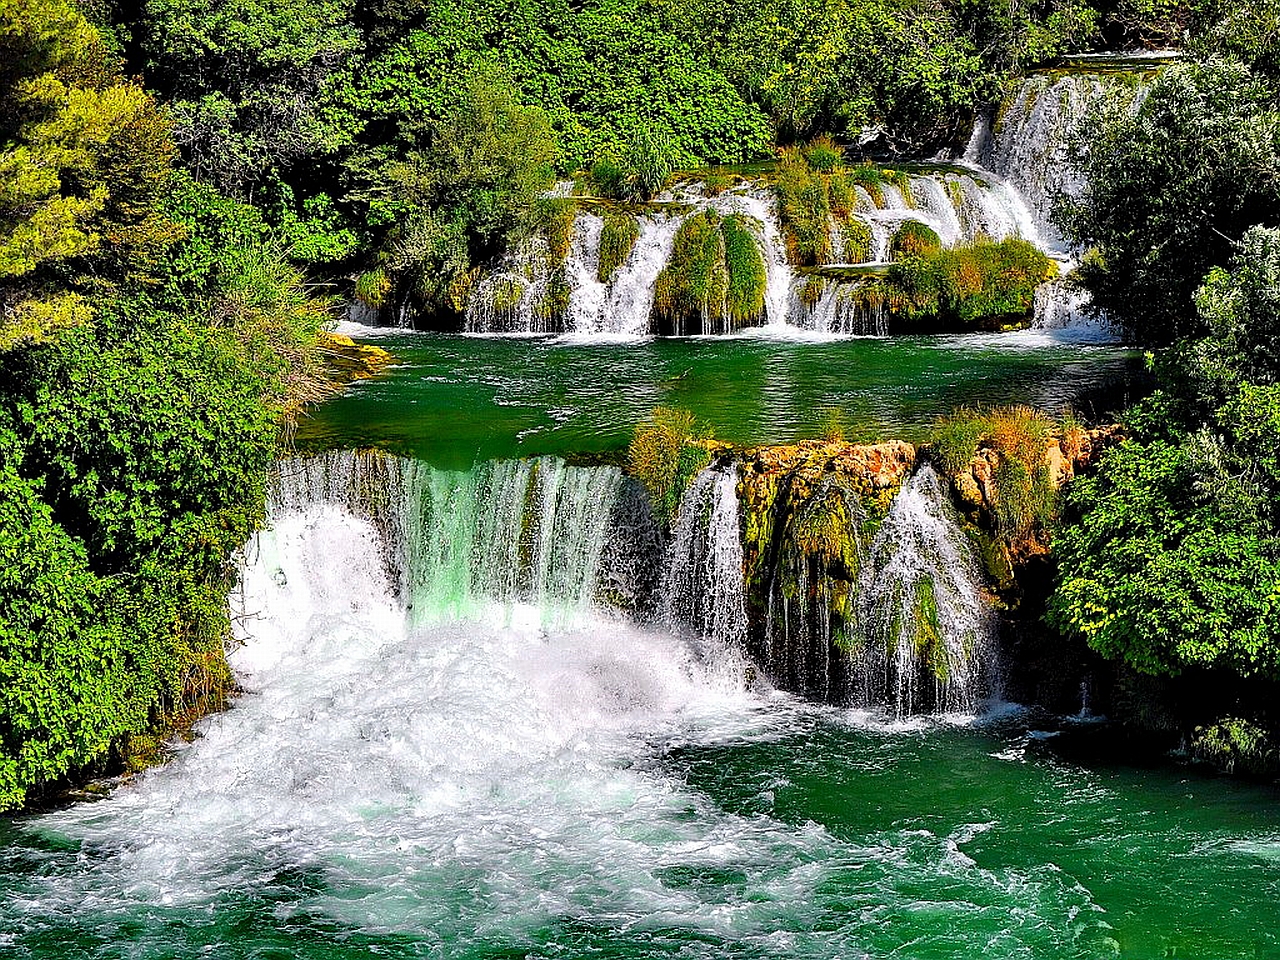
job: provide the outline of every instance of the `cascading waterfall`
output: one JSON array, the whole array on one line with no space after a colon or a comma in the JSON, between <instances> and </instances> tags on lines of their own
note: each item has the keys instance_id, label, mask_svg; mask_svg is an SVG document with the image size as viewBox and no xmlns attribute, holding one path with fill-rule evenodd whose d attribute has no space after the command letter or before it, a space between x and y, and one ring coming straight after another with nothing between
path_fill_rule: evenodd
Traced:
<instances>
[{"instance_id":1,"label":"cascading waterfall","mask_svg":"<svg viewBox=\"0 0 1280 960\"><path fill-rule=\"evenodd\" d=\"M1102 74L1070 73L1060 76L1049 74L1032 75L1022 82L1014 96L1002 106L997 116L979 118L964 159L990 170L1017 189L1030 209L1042 244L1049 250L1067 252L1068 244L1051 218L1058 196L1079 197L1086 183L1072 153L1088 145L1077 142L1079 131L1095 105L1105 96L1127 97L1131 109L1138 109L1150 88L1127 74L1122 82Z\"/></svg>"},{"instance_id":2,"label":"cascading waterfall","mask_svg":"<svg viewBox=\"0 0 1280 960\"><path fill-rule=\"evenodd\" d=\"M569 288L569 303L566 330L581 335L647 336L651 331L651 317L657 278L669 259L684 214L659 212L637 216L639 234L627 258L608 282L602 283L598 278L599 248L604 221L596 215L584 212L578 215L569 257L566 262L566 278Z\"/></svg>"},{"instance_id":3,"label":"cascading waterfall","mask_svg":"<svg viewBox=\"0 0 1280 960\"><path fill-rule=\"evenodd\" d=\"M464 318L464 332L476 334L532 334L558 332L559 320L550 304L550 287L555 277L551 267L551 253L545 237L534 236L526 239L509 252L500 269L481 280L470 294Z\"/></svg>"},{"instance_id":4,"label":"cascading waterfall","mask_svg":"<svg viewBox=\"0 0 1280 960\"><path fill-rule=\"evenodd\" d=\"M663 605L664 619L675 628L689 628L714 645L720 656L733 652L740 656L747 640L747 628L737 470L734 466L710 466L699 473L682 496L668 548Z\"/></svg>"},{"instance_id":5,"label":"cascading waterfall","mask_svg":"<svg viewBox=\"0 0 1280 960\"><path fill-rule=\"evenodd\" d=\"M713 196L688 183L661 196L656 207L635 214L639 234L625 260L605 282L599 279L600 247L605 219L589 208L577 212L564 265L554 269L546 238L531 238L510 252L500 269L481 280L470 295L464 326L469 333L513 334L568 333L583 336L643 337L651 334L656 280L669 261L680 226L688 216L709 208L724 216L738 215L751 227L766 268L765 326L776 330L791 327L835 334L882 335L884 310L860 308L850 291L831 291L816 311L797 296L806 281L791 268L773 190L764 183L742 185ZM874 195L864 186L856 187L854 216L871 233L870 264L888 261L893 239L905 222L916 221L931 227L945 246L1017 236L1038 242L1036 217L1010 185L982 172L943 169L911 176L903 189L885 182ZM833 217L830 227L837 260L844 259L846 248L841 225Z\"/></svg>"},{"instance_id":6,"label":"cascading waterfall","mask_svg":"<svg viewBox=\"0 0 1280 960\"><path fill-rule=\"evenodd\" d=\"M882 298L865 296L868 283L874 285L874 281L829 279L818 276L798 277L794 286L789 318L792 325L815 333L833 335L883 337L888 335L888 310ZM806 288L813 283L823 284L815 302L807 295Z\"/></svg>"},{"instance_id":7,"label":"cascading waterfall","mask_svg":"<svg viewBox=\"0 0 1280 960\"><path fill-rule=\"evenodd\" d=\"M871 262L883 262L889 259L892 240L904 223L910 220L923 223L935 232L944 247L952 247L984 238L998 240L1017 235L1035 242L1036 233L1030 212L1015 192L1000 182L990 182L979 173L939 171L910 177L908 183L909 196L892 184L881 185L879 201L863 186L857 187L854 214L870 231L872 239Z\"/></svg>"},{"instance_id":8,"label":"cascading waterfall","mask_svg":"<svg viewBox=\"0 0 1280 960\"><path fill-rule=\"evenodd\" d=\"M1115 335L1106 318L1090 310L1091 296L1073 277L1065 276L1061 279L1044 284L1037 289L1034 302L1034 316L1031 329L1065 341L1076 342L1105 342L1113 340ZM1072 265L1068 262L1062 266L1064 274L1070 270Z\"/></svg>"},{"instance_id":9,"label":"cascading waterfall","mask_svg":"<svg viewBox=\"0 0 1280 960\"><path fill-rule=\"evenodd\" d=\"M859 586L859 638L855 678L863 704L887 704L900 716L930 709L939 712L973 713L982 697L995 691L991 612L982 594L981 577L974 553L955 517L937 473L928 465L921 467L895 499L872 544Z\"/></svg>"},{"instance_id":10,"label":"cascading waterfall","mask_svg":"<svg viewBox=\"0 0 1280 960\"><path fill-rule=\"evenodd\" d=\"M652 549L654 539L638 535L644 524L635 520L633 485L614 467L570 467L556 457L483 463L469 471L442 471L421 462L370 451L339 451L281 462L273 496L273 513L329 503L370 521L379 532L386 566L408 611L417 622L482 615L492 604L528 604L545 616L561 616L591 608L604 588L614 604L641 603L645 591L642 582L622 579L628 569L638 576L646 564L628 556L627 550ZM630 537L617 537L620 525L631 532ZM607 560L610 573L604 578L600 572Z\"/></svg>"}]
</instances>

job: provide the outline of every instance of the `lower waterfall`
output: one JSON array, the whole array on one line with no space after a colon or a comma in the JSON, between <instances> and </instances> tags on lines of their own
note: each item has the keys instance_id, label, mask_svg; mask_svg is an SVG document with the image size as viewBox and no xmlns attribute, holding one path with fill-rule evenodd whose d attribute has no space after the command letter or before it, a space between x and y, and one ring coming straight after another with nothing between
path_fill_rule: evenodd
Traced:
<instances>
[{"instance_id":1,"label":"lower waterfall","mask_svg":"<svg viewBox=\"0 0 1280 960\"><path fill-rule=\"evenodd\" d=\"M663 590L663 618L675 628L687 627L715 645L722 655L734 650L740 656L747 639L742 547L736 467L709 467L698 474L682 497L669 546Z\"/></svg>"},{"instance_id":2,"label":"lower waterfall","mask_svg":"<svg viewBox=\"0 0 1280 960\"><path fill-rule=\"evenodd\" d=\"M650 561L635 552L656 549L656 534L646 535L645 517L637 518L635 485L613 467L571 467L557 458L493 461L466 471L442 471L421 462L370 451L335 451L315 457L286 460L279 467L272 507L273 515L321 504L335 505L371 522L379 532L382 553L391 581L415 622L478 616L494 604L527 604L548 618L586 611L604 591L615 606L642 608L652 588L645 582Z\"/></svg>"},{"instance_id":3,"label":"lower waterfall","mask_svg":"<svg viewBox=\"0 0 1280 960\"><path fill-rule=\"evenodd\" d=\"M995 693L991 612L982 594L981 577L974 551L955 518L939 477L928 464L917 471L895 499L872 544L859 589L859 636L855 646L855 688L862 704L887 704L899 717L928 709L935 712L973 713L984 696Z\"/></svg>"},{"instance_id":4,"label":"lower waterfall","mask_svg":"<svg viewBox=\"0 0 1280 960\"><path fill-rule=\"evenodd\" d=\"M281 462L272 501L272 516L291 516L321 507L336 508L377 530L377 546L387 579L412 625L498 618L501 623L530 618L550 627L602 617L665 628L693 639L697 656L725 678L746 678L751 650L773 684L808 696L906 715L924 712L972 713L993 689L995 677L991 619L973 550L954 517L942 482L924 465L906 482L871 536L868 511L857 494L833 481L822 482L803 500L788 504L770 546L770 575L752 587L746 576L738 466L716 463L695 475L682 497L668 536L664 537L638 484L611 466L578 467L555 458L485 462L468 471L450 471L373 451L344 451Z\"/></svg>"}]
</instances>

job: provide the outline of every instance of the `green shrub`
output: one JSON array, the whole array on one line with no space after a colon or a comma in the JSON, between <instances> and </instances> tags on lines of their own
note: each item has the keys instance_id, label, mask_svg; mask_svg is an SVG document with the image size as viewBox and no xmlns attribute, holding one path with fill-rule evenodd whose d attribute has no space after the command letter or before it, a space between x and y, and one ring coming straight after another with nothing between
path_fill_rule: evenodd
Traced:
<instances>
[{"instance_id":1,"label":"green shrub","mask_svg":"<svg viewBox=\"0 0 1280 960\"><path fill-rule=\"evenodd\" d=\"M1196 727L1192 741L1192 753L1199 759L1213 764L1228 774L1243 774L1247 776L1273 778L1280 772L1280 749L1273 732L1247 719L1228 716L1206 727Z\"/></svg>"},{"instance_id":2,"label":"green shrub","mask_svg":"<svg viewBox=\"0 0 1280 960\"><path fill-rule=\"evenodd\" d=\"M1026 319L1033 309L1036 287L1056 275L1057 267L1045 253L1029 242L1018 238L1010 238L1000 242L980 241L971 245L905 257L892 267L889 277L896 316L908 322L923 322L969 328L1011 319Z\"/></svg>"},{"instance_id":3,"label":"green shrub","mask_svg":"<svg viewBox=\"0 0 1280 960\"><path fill-rule=\"evenodd\" d=\"M628 472L643 483L660 518L667 522L675 515L680 499L692 478L710 463L708 444L711 432L699 426L691 412L674 408L658 407L652 411L649 422L637 428L628 447Z\"/></svg>"},{"instance_id":4,"label":"green shrub","mask_svg":"<svg viewBox=\"0 0 1280 960\"><path fill-rule=\"evenodd\" d=\"M380 266L363 273L358 277L355 286L355 297L362 303L370 307L379 308L385 306L393 285L385 269Z\"/></svg>"},{"instance_id":5,"label":"green shrub","mask_svg":"<svg viewBox=\"0 0 1280 960\"><path fill-rule=\"evenodd\" d=\"M824 135L811 142L803 151L805 158L812 169L823 172L830 172L843 163L844 155L843 151L830 135Z\"/></svg>"},{"instance_id":6,"label":"green shrub","mask_svg":"<svg viewBox=\"0 0 1280 960\"><path fill-rule=\"evenodd\" d=\"M985 417L976 411L968 408L963 408L936 422L929 439L939 463L947 474L953 476L969 469L972 459L976 455L980 442L987 433L987 425Z\"/></svg>"},{"instance_id":7,"label":"green shrub","mask_svg":"<svg viewBox=\"0 0 1280 960\"><path fill-rule=\"evenodd\" d=\"M610 211L605 213L599 248L599 260L597 278L602 283L609 283L616 272L627 260L640 233L640 227L636 218L627 214Z\"/></svg>"},{"instance_id":8,"label":"green shrub","mask_svg":"<svg viewBox=\"0 0 1280 960\"><path fill-rule=\"evenodd\" d=\"M985 412L964 408L936 422L929 439L935 460L946 474L953 477L969 471L974 458L982 448L996 455L992 479L994 520L997 533L1008 542L1026 535L1037 525L1042 529L1048 528L1057 517L1057 496L1046 460L1050 442L1065 429L1043 413L1026 406L994 408Z\"/></svg>"},{"instance_id":9,"label":"green shrub","mask_svg":"<svg viewBox=\"0 0 1280 960\"><path fill-rule=\"evenodd\" d=\"M874 238L868 225L858 218L852 216L840 223L840 231L843 242L843 260L848 263L863 263L871 261L874 252Z\"/></svg>"},{"instance_id":10,"label":"green shrub","mask_svg":"<svg viewBox=\"0 0 1280 960\"><path fill-rule=\"evenodd\" d=\"M813 266L830 262L832 253L829 226L831 211L828 196L828 185L826 176L811 169L799 150L792 148L783 152L775 182L775 187L779 200L779 212L791 263L801 266Z\"/></svg>"},{"instance_id":11,"label":"green shrub","mask_svg":"<svg viewBox=\"0 0 1280 960\"><path fill-rule=\"evenodd\" d=\"M611 159L601 158L593 163L590 170L590 177L593 187L600 196L612 198L620 198L624 195L623 184L626 177L626 172L621 165Z\"/></svg>"},{"instance_id":12,"label":"green shrub","mask_svg":"<svg viewBox=\"0 0 1280 960\"><path fill-rule=\"evenodd\" d=\"M891 239L889 260L897 260L906 257L934 254L942 249L942 243L937 233L927 225L917 220L905 220Z\"/></svg>"}]
</instances>

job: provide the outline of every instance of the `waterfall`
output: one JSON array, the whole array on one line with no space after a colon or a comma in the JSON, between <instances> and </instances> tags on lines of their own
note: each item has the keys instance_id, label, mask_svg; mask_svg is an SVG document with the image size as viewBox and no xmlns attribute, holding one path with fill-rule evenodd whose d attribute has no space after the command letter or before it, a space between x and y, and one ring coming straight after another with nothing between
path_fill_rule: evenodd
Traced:
<instances>
[{"instance_id":1,"label":"waterfall","mask_svg":"<svg viewBox=\"0 0 1280 960\"><path fill-rule=\"evenodd\" d=\"M790 322L797 327L817 333L831 335L884 337L888 335L888 311L882 297L866 296L868 289L873 289L876 283L874 279L843 280L818 276L798 277L794 285L790 313ZM804 292L813 283L824 284L815 302Z\"/></svg>"},{"instance_id":2,"label":"waterfall","mask_svg":"<svg viewBox=\"0 0 1280 960\"><path fill-rule=\"evenodd\" d=\"M565 265L566 281L569 287L568 330L581 335L647 336L651 331L651 315L657 278L667 263L684 215L659 212L637 216L639 234L627 258L607 284L599 281L598 274L600 240L604 225L603 218L584 211L576 219L570 252Z\"/></svg>"},{"instance_id":3,"label":"waterfall","mask_svg":"<svg viewBox=\"0 0 1280 960\"><path fill-rule=\"evenodd\" d=\"M575 467L553 458L485 463L469 471L449 471L373 451L344 451L281 462L270 502L272 520L327 505L375 529L386 576L412 625L532 615L549 624L575 623L588 613L623 614L639 623L654 620L697 640L700 660L727 679L744 675L748 648L755 652L774 683L809 696L888 709L900 715L930 711L972 712L994 684L990 612L981 592L981 573L935 472L924 466L901 489L872 538L871 514L856 489L834 473L805 481L783 497L763 543L761 575L748 582L738 465L724 462L700 471L684 493L665 546L642 489L613 467Z\"/></svg>"},{"instance_id":4,"label":"waterfall","mask_svg":"<svg viewBox=\"0 0 1280 960\"><path fill-rule=\"evenodd\" d=\"M545 237L533 236L521 242L507 254L500 269L482 279L470 293L464 319L464 331L468 333L489 334L495 333L528 334L558 332L561 322L550 301L551 284L555 277L550 267L551 253Z\"/></svg>"},{"instance_id":5,"label":"waterfall","mask_svg":"<svg viewBox=\"0 0 1280 960\"><path fill-rule=\"evenodd\" d=\"M441 471L422 462L373 452L335 451L314 457L284 461L279 465L272 501L272 516L320 504L334 505L371 522L379 532L384 560L397 591L415 621L468 618L482 613L494 604L527 604L552 617L592 608L603 596L611 606L644 606L643 571L648 564L632 553L653 548L656 538L639 535L644 523L635 517L634 484L613 467L571 467L556 458L491 462L466 471Z\"/></svg>"},{"instance_id":6,"label":"waterfall","mask_svg":"<svg viewBox=\"0 0 1280 960\"><path fill-rule=\"evenodd\" d=\"M1114 340L1115 336L1107 319L1089 310L1091 299L1089 292L1072 276L1066 275L1060 279L1041 285L1035 293L1032 330L1068 342L1106 342Z\"/></svg>"},{"instance_id":7,"label":"waterfall","mask_svg":"<svg viewBox=\"0 0 1280 960\"><path fill-rule=\"evenodd\" d=\"M1128 97L1131 110L1139 108L1149 88L1146 83L1134 83L1128 74L1122 82L1105 74L1071 72L1065 75L1039 74L1026 78L995 116L980 117L964 158L987 169L1007 181L1021 194L1030 210L1041 242L1047 249L1066 252L1067 243L1052 220L1053 207L1059 196L1079 197L1086 184L1073 153L1088 146L1077 142L1078 134L1093 108L1103 97L1115 95Z\"/></svg>"},{"instance_id":8,"label":"waterfall","mask_svg":"<svg viewBox=\"0 0 1280 960\"><path fill-rule=\"evenodd\" d=\"M690 628L721 651L742 651L747 637L747 625L737 466L711 466L699 472L681 498L668 549L663 608L664 617L671 626Z\"/></svg>"},{"instance_id":9,"label":"waterfall","mask_svg":"<svg viewBox=\"0 0 1280 960\"><path fill-rule=\"evenodd\" d=\"M565 263L565 279L570 292L566 321L566 328L577 333L598 332L603 328L605 314L609 299L609 285L599 280L600 245L605 223L603 218L587 212L581 212L575 218L569 253Z\"/></svg>"},{"instance_id":10,"label":"waterfall","mask_svg":"<svg viewBox=\"0 0 1280 960\"><path fill-rule=\"evenodd\" d=\"M972 548L957 521L937 473L926 464L902 487L875 537L859 585L859 636L856 646L856 681L864 704L887 704L900 716L930 709L940 712L973 712L994 684L991 611L982 594L980 570Z\"/></svg>"},{"instance_id":11,"label":"waterfall","mask_svg":"<svg viewBox=\"0 0 1280 960\"><path fill-rule=\"evenodd\" d=\"M862 186L856 187L854 216L869 229L872 239L870 262L884 262L890 259L893 238L906 221L917 221L935 231L943 247L953 247L983 238L998 240L1016 235L1036 242L1037 233L1031 213L1016 192L1007 185L973 172L938 171L911 176L908 187L910 197L889 183L880 186L880 203Z\"/></svg>"}]
</instances>

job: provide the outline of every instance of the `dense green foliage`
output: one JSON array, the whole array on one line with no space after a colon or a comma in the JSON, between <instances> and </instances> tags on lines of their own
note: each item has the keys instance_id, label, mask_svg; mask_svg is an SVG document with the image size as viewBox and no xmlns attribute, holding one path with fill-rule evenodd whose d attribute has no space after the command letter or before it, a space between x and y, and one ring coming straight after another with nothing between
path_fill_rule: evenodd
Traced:
<instances>
[{"instance_id":1,"label":"dense green foliage","mask_svg":"<svg viewBox=\"0 0 1280 960\"><path fill-rule=\"evenodd\" d=\"M1161 359L1159 371L1164 389L1129 413L1132 438L1107 454L1097 475L1076 487L1070 499L1078 518L1060 539L1061 578L1051 613L1058 626L1084 637L1096 649L1148 673L1175 673L1192 666L1222 668L1247 675L1280 676L1280 604L1280 514L1280 367L1275 363L1273 338L1280 273L1280 233L1255 227L1239 247L1232 272L1215 271L1200 293L1200 319L1211 335Z\"/></svg>"},{"instance_id":2,"label":"dense green foliage","mask_svg":"<svg viewBox=\"0 0 1280 960\"><path fill-rule=\"evenodd\" d=\"M974 110L998 98L1003 80L1029 64L1106 42L1123 23L1126 38L1154 39L1187 19L1186 5L1162 0L1054 0L1030 6L1006 0L833 0L820 5L770 2L567 0L382 0L358 5L350 0L152 0L136 5L100 0L94 5L138 73L171 109L178 143L196 178L261 208L296 260L330 276L365 276L359 292L367 303L452 311L475 269L491 265L493 231L520 232L528 195L503 189L442 141L476 120L488 162L504 167L497 179L550 162L563 174L588 171L598 193L626 201L652 197L676 169L767 159L777 146L821 134L806 153L812 169L831 174L844 158L838 142L860 142L873 151L916 151L952 144L966 133ZM796 226L801 263L821 262L820 239ZM547 125L535 137L535 115Z\"/></svg>"},{"instance_id":3,"label":"dense green foliage","mask_svg":"<svg viewBox=\"0 0 1280 960\"><path fill-rule=\"evenodd\" d=\"M738 216L722 217L713 210L709 209L685 219L677 233L670 260L657 279L655 291L655 315L662 333L691 334L734 330L757 321L763 316L767 277L765 265L755 235L745 219Z\"/></svg>"},{"instance_id":4,"label":"dense green foliage","mask_svg":"<svg viewBox=\"0 0 1280 960\"><path fill-rule=\"evenodd\" d=\"M1082 272L1098 306L1108 311L1137 340L1160 344L1203 332L1191 296L1209 269L1224 262L1249 225L1280 219L1280 117L1275 90L1236 61L1212 60L1175 66L1161 73L1136 115L1125 101L1110 103L1088 128L1089 150L1084 164L1090 184L1081 201L1065 205L1059 216L1075 241L1096 251L1083 265Z\"/></svg>"},{"instance_id":5,"label":"dense green foliage","mask_svg":"<svg viewBox=\"0 0 1280 960\"><path fill-rule=\"evenodd\" d=\"M262 519L266 468L275 454L281 413L317 390L311 347L324 316L259 212L172 171L173 144L161 113L141 89L120 80L110 50L71 8L55 0L5 4L3 124L0 128L3 263L0 298L6 322L0 337L0 809L12 807L78 769L140 753L139 743L225 696L231 682L224 657L231 555Z\"/></svg>"},{"instance_id":6,"label":"dense green foliage","mask_svg":"<svg viewBox=\"0 0 1280 960\"><path fill-rule=\"evenodd\" d=\"M916 255L904 255L891 269L888 282L890 303L895 315L908 324L937 325L940 321L950 329L968 329L993 323L1024 320L1033 308L1035 287L1056 275L1056 265L1035 245L1016 237L997 242L980 241L976 244L948 249L928 249Z\"/></svg>"}]
</instances>

